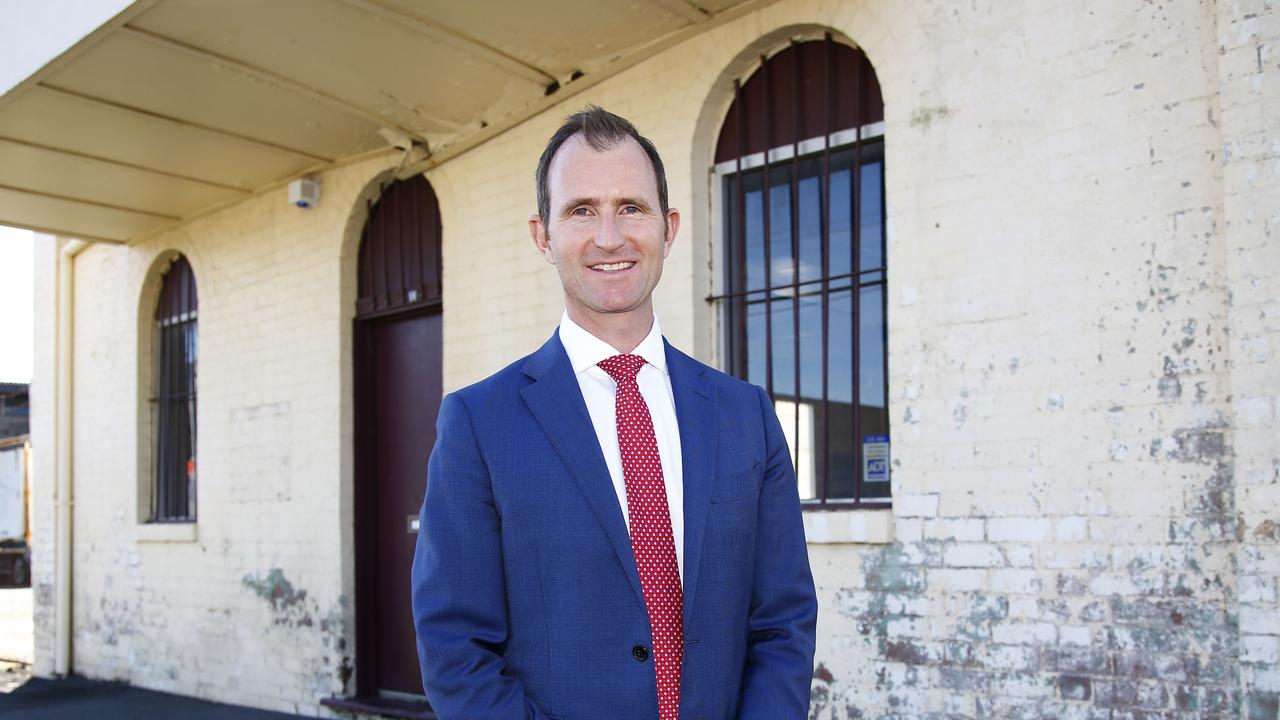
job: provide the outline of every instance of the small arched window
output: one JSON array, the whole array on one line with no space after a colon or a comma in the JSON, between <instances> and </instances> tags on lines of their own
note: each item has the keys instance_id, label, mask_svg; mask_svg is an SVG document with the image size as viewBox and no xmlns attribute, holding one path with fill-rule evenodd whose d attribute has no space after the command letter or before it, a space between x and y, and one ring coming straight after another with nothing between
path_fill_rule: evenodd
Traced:
<instances>
[{"instance_id":1,"label":"small arched window","mask_svg":"<svg viewBox=\"0 0 1280 720\"><path fill-rule=\"evenodd\" d=\"M887 506L889 496L883 104L875 72L864 53L827 37L821 40L795 43L765 58L745 82L735 81L735 98L722 126L715 157L722 214L723 274L714 300L720 314L725 371L768 389L793 453L801 497L809 505Z\"/></svg>"},{"instance_id":2,"label":"small arched window","mask_svg":"<svg viewBox=\"0 0 1280 720\"><path fill-rule=\"evenodd\" d=\"M197 292L195 279L189 263L184 256L178 256L164 273L154 321L154 361L152 406L154 475L152 486L150 521L160 523L196 521L197 426L196 421L197 385Z\"/></svg>"}]
</instances>

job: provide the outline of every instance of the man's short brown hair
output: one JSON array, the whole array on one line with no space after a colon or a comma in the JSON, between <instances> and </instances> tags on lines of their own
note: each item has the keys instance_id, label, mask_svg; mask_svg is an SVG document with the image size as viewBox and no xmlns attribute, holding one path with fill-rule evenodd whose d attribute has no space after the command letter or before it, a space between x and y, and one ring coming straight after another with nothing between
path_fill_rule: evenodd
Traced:
<instances>
[{"instance_id":1,"label":"man's short brown hair","mask_svg":"<svg viewBox=\"0 0 1280 720\"><path fill-rule=\"evenodd\" d=\"M629 137L635 140L649 158L656 178L659 203L664 222L669 208L667 183L663 163L653 143L639 134L635 127L627 120L595 105L588 105L582 110L569 116L548 142L540 158L535 174L538 211L544 225L548 225L550 214L549 169L556 152L571 137L580 133L591 148L599 152L607 150Z\"/></svg>"}]
</instances>

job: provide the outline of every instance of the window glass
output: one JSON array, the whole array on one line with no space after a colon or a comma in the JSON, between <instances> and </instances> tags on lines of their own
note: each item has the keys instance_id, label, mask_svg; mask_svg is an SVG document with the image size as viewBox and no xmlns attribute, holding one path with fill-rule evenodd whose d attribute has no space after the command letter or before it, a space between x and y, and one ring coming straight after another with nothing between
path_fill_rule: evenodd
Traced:
<instances>
[{"instance_id":1,"label":"window glass","mask_svg":"<svg viewBox=\"0 0 1280 720\"><path fill-rule=\"evenodd\" d=\"M154 350L155 354L152 405L154 474L152 488L150 521L155 522L194 522L196 515L196 385L198 349L197 302L194 276L185 258L179 257L165 273L156 312Z\"/></svg>"}]
</instances>

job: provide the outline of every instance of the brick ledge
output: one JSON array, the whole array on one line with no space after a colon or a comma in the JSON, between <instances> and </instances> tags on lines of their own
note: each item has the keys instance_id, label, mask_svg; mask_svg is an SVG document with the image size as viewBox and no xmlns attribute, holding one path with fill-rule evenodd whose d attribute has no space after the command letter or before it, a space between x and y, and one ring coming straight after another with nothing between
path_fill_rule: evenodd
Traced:
<instances>
[{"instance_id":1,"label":"brick ledge","mask_svg":"<svg viewBox=\"0 0 1280 720\"><path fill-rule=\"evenodd\" d=\"M193 523L150 523L136 525L135 538L138 542L169 543L195 542L197 538L197 525Z\"/></svg>"},{"instance_id":2,"label":"brick ledge","mask_svg":"<svg viewBox=\"0 0 1280 720\"><path fill-rule=\"evenodd\" d=\"M893 510L840 510L803 513L804 528L807 542L811 544L891 544L894 538Z\"/></svg>"}]
</instances>

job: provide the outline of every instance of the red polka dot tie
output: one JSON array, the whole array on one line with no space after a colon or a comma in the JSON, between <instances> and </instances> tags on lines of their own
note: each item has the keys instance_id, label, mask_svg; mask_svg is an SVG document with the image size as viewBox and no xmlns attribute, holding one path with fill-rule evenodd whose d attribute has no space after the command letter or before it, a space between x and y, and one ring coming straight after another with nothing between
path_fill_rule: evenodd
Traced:
<instances>
[{"instance_id":1,"label":"red polka dot tie","mask_svg":"<svg viewBox=\"0 0 1280 720\"><path fill-rule=\"evenodd\" d=\"M629 516L631 541L651 626L660 720L678 720L683 646L682 609L682 590L662 469L651 415L638 387L636 376L646 362L641 356L625 354L611 357L598 363L616 382L616 423Z\"/></svg>"}]
</instances>

